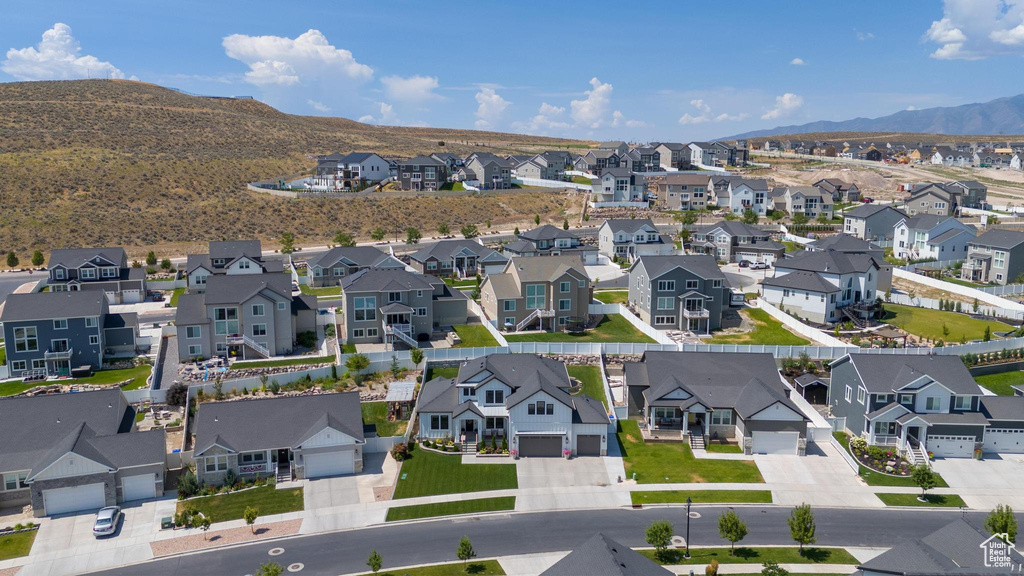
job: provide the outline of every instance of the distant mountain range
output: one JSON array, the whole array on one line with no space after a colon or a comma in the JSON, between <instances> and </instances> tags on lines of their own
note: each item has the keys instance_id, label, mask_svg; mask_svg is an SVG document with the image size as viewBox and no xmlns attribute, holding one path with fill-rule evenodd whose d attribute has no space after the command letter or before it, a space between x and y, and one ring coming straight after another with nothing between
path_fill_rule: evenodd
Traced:
<instances>
[{"instance_id":1,"label":"distant mountain range","mask_svg":"<svg viewBox=\"0 0 1024 576\"><path fill-rule=\"evenodd\" d=\"M988 102L967 104L953 107L939 107L917 110L906 110L878 118L859 118L843 121L821 121L800 125L781 126L770 129L753 131L722 139L755 138L785 134L797 134L831 132L879 132L944 134L953 135L1024 135L1024 94L1015 96L1000 98Z\"/></svg>"}]
</instances>

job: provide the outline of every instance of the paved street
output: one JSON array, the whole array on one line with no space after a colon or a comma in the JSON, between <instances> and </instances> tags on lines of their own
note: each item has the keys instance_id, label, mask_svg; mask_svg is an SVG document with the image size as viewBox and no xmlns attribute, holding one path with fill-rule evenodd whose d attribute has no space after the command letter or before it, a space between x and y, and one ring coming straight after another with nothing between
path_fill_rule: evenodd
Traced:
<instances>
[{"instance_id":1,"label":"paved street","mask_svg":"<svg viewBox=\"0 0 1024 576\"><path fill-rule=\"evenodd\" d=\"M21 285L25 283L39 280L45 276L45 272L35 272L31 274L27 272L22 272L6 272L0 273L0 303L4 302L9 294L10 294Z\"/></svg>"},{"instance_id":2,"label":"paved street","mask_svg":"<svg viewBox=\"0 0 1024 576\"><path fill-rule=\"evenodd\" d=\"M171 558L97 573L107 575L189 576L245 574L255 571L261 562L274 561L286 566L295 563L303 563L302 575L333 575L366 571L365 558L374 547L384 557L384 566L402 566L455 560L455 548L460 537L469 534L480 558L520 554L530 554L571 550L599 530L629 546L644 546L643 531L653 520L673 521L678 535L685 534L685 510L675 507L666 509L580 511L552 513L500 514L482 517L421 522L284 539ZM955 511L879 510L825 509L816 509L818 544L870 547L890 547L911 538L923 536L960 515ZM750 545L792 545L785 522L790 510L783 508L735 507L748 526L749 533L743 543ZM700 517L691 521L691 545L723 545L717 533L717 518L726 507L693 507ZM983 514L973 513L967 517L975 525L982 526ZM284 552L276 556L267 555L272 548L283 548Z\"/></svg>"}]
</instances>

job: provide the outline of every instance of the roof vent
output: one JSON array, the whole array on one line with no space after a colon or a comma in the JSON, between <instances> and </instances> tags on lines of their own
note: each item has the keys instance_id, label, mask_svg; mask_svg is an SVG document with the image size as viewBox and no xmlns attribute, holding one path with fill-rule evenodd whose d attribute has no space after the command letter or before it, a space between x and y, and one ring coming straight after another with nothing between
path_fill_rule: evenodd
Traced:
<instances>
[{"instance_id":1,"label":"roof vent","mask_svg":"<svg viewBox=\"0 0 1024 576\"><path fill-rule=\"evenodd\" d=\"M60 418L58 417L56 421L58 425L59 424L61 423L61 422Z\"/></svg>"},{"instance_id":2,"label":"roof vent","mask_svg":"<svg viewBox=\"0 0 1024 576\"><path fill-rule=\"evenodd\" d=\"M219 422L219 417L217 416L215 416L214 420L215 422Z\"/></svg>"},{"instance_id":3,"label":"roof vent","mask_svg":"<svg viewBox=\"0 0 1024 576\"><path fill-rule=\"evenodd\" d=\"M108 403L108 408L112 408L113 407L111 403Z\"/></svg>"}]
</instances>

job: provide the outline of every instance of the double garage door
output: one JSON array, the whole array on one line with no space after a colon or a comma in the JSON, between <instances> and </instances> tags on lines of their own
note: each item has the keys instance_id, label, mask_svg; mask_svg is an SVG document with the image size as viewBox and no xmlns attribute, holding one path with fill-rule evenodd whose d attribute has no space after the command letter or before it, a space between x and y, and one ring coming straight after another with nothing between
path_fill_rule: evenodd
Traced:
<instances>
[{"instance_id":1,"label":"double garage door","mask_svg":"<svg viewBox=\"0 0 1024 576\"><path fill-rule=\"evenodd\" d=\"M322 477L349 474L355 474L355 468L354 451L312 454L308 454L304 455L305 478L312 479Z\"/></svg>"},{"instance_id":2,"label":"double garage door","mask_svg":"<svg viewBox=\"0 0 1024 576\"><path fill-rule=\"evenodd\" d=\"M519 455L523 457L556 457L561 456L563 436L530 436L520 435L518 439L519 449Z\"/></svg>"},{"instance_id":3,"label":"double garage door","mask_svg":"<svg viewBox=\"0 0 1024 576\"><path fill-rule=\"evenodd\" d=\"M101 508L106 505L104 483L96 483L80 486L43 490L43 499L46 515L53 515Z\"/></svg>"},{"instance_id":4,"label":"double garage door","mask_svg":"<svg viewBox=\"0 0 1024 576\"><path fill-rule=\"evenodd\" d=\"M937 457L962 457L966 458L972 456L975 444L975 436L928 435L926 442L926 449Z\"/></svg>"},{"instance_id":5,"label":"double garage door","mask_svg":"<svg viewBox=\"0 0 1024 576\"><path fill-rule=\"evenodd\" d=\"M752 451L756 454L797 454L799 441L799 433L794 431L752 431L753 444Z\"/></svg>"},{"instance_id":6,"label":"double garage door","mask_svg":"<svg viewBox=\"0 0 1024 576\"><path fill-rule=\"evenodd\" d=\"M990 429L985 432L984 449L985 452L1019 453L1024 453L1024 429Z\"/></svg>"}]
</instances>

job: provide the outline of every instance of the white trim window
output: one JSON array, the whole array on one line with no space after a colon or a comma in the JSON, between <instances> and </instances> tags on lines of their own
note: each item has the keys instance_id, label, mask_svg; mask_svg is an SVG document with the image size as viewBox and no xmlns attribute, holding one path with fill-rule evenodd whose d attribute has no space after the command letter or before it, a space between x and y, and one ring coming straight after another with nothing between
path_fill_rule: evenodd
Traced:
<instances>
[{"instance_id":1,"label":"white trim window","mask_svg":"<svg viewBox=\"0 0 1024 576\"><path fill-rule=\"evenodd\" d=\"M284 301L280 301L278 302L277 303L277 310L282 311L286 309L286 302Z\"/></svg>"},{"instance_id":2,"label":"white trim window","mask_svg":"<svg viewBox=\"0 0 1024 576\"><path fill-rule=\"evenodd\" d=\"M37 330L35 326L27 326L25 327L17 327L13 329L15 344L15 351L20 352L32 352L38 350L38 343Z\"/></svg>"},{"instance_id":3,"label":"white trim window","mask_svg":"<svg viewBox=\"0 0 1024 576\"><path fill-rule=\"evenodd\" d=\"M955 397L955 410L970 410L972 405L972 397L968 395L959 395Z\"/></svg>"},{"instance_id":4,"label":"white trim window","mask_svg":"<svg viewBox=\"0 0 1024 576\"><path fill-rule=\"evenodd\" d=\"M714 410L712 413L711 424L714 425L725 426L732 425L732 410Z\"/></svg>"},{"instance_id":5,"label":"white trim window","mask_svg":"<svg viewBox=\"0 0 1024 576\"><path fill-rule=\"evenodd\" d=\"M545 292L545 284L530 284L526 286L526 310L539 309L544 306Z\"/></svg>"},{"instance_id":6,"label":"white trim window","mask_svg":"<svg viewBox=\"0 0 1024 576\"><path fill-rule=\"evenodd\" d=\"M85 280L89 280L96 279L96 268L84 268L79 270L79 278Z\"/></svg>"},{"instance_id":7,"label":"white trim window","mask_svg":"<svg viewBox=\"0 0 1024 576\"><path fill-rule=\"evenodd\" d=\"M371 321L376 320L376 297L355 297L353 305L355 321Z\"/></svg>"},{"instance_id":8,"label":"white trim window","mask_svg":"<svg viewBox=\"0 0 1024 576\"><path fill-rule=\"evenodd\" d=\"M257 324L252 324L252 336L256 337L263 336L267 336L267 324L263 323Z\"/></svg>"},{"instance_id":9,"label":"white trim window","mask_svg":"<svg viewBox=\"0 0 1024 576\"><path fill-rule=\"evenodd\" d=\"M252 304L252 316L257 317L261 317L265 315L265 307L263 303Z\"/></svg>"},{"instance_id":10,"label":"white trim window","mask_svg":"<svg viewBox=\"0 0 1024 576\"><path fill-rule=\"evenodd\" d=\"M68 319L53 319L53 330L68 330Z\"/></svg>"},{"instance_id":11,"label":"white trim window","mask_svg":"<svg viewBox=\"0 0 1024 576\"><path fill-rule=\"evenodd\" d=\"M197 339L202 337L202 326L185 326L186 339Z\"/></svg>"},{"instance_id":12,"label":"white trim window","mask_svg":"<svg viewBox=\"0 0 1024 576\"><path fill-rule=\"evenodd\" d=\"M941 410L941 398L939 397L930 396L925 398L925 406L926 410Z\"/></svg>"},{"instance_id":13,"label":"white trim window","mask_svg":"<svg viewBox=\"0 0 1024 576\"><path fill-rule=\"evenodd\" d=\"M195 356L202 356L202 345L188 345L188 354L190 357Z\"/></svg>"},{"instance_id":14,"label":"white trim window","mask_svg":"<svg viewBox=\"0 0 1024 576\"><path fill-rule=\"evenodd\" d=\"M666 325L673 325L676 323L676 319L672 316L655 316L654 321L655 325L663 326Z\"/></svg>"},{"instance_id":15,"label":"white trim window","mask_svg":"<svg viewBox=\"0 0 1024 576\"><path fill-rule=\"evenodd\" d=\"M657 310L672 310L674 307L673 297L657 297Z\"/></svg>"},{"instance_id":16,"label":"white trim window","mask_svg":"<svg viewBox=\"0 0 1024 576\"><path fill-rule=\"evenodd\" d=\"M205 471L209 473L221 471L226 471L228 466L228 459L227 455L219 455L215 456L209 456L205 457Z\"/></svg>"},{"instance_id":17,"label":"white trim window","mask_svg":"<svg viewBox=\"0 0 1024 576\"><path fill-rule=\"evenodd\" d=\"M852 389L848 384L845 388L845 392L844 395L845 401L849 403L851 401L852 393Z\"/></svg>"},{"instance_id":18,"label":"white trim window","mask_svg":"<svg viewBox=\"0 0 1024 576\"><path fill-rule=\"evenodd\" d=\"M658 280L657 290L660 292L675 292L675 280Z\"/></svg>"},{"instance_id":19,"label":"white trim window","mask_svg":"<svg viewBox=\"0 0 1024 576\"><path fill-rule=\"evenodd\" d=\"M89 335L89 344L92 345L99 345L99 336L97 335Z\"/></svg>"},{"instance_id":20,"label":"white trim window","mask_svg":"<svg viewBox=\"0 0 1024 576\"><path fill-rule=\"evenodd\" d=\"M86 328L94 328L98 327L98 317L85 317L85 324Z\"/></svg>"},{"instance_id":21,"label":"white trim window","mask_svg":"<svg viewBox=\"0 0 1024 576\"><path fill-rule=\"evenodd\" d=\"M559 299L559 311L566 311L571 310L571 299Z\"/></svg>"},{"instance_id":22,"label":"white trim window","mask_svg":"<svg viewBox=\"0 0 1024 576\"><path fill-rule=\"evenodd\" d=\"M26 483L28 472L17 472L15 473L9 473L3 475L4 482L3 487L5 491L10 491L29 488L27 483Z\"/></svg>"},{"instance_id":23,"label":"white trim window","mask_svg":"<svg viewBox=\"0 0 1024 576\"><path fill-rule=\"evenodd\" d=\"M563 281L561 282L560 283L560 292L563 293L567 293L569 292L571 287L571 283L567 281Z\"/></svg>"},{"instance_id":24,"label":"white trim window","mask_svg":"<svg viewBox=\"0 0 1024 576\"><path fill-rule=\"evenodd\" d=\"M503 300L503 311L508 312L514 312L516 309L516 300Z\"/></svg>"},{"instance_id":25,"label":"white trim window","mask_svg":"<svg viewBox=\"0 0 1024 576\"><path fill-rule=\"evenodd\" d=\"M859 404L864 404L866 400L866 393L865 389L862 388L858 388L857 396L857 400Z\"/></svg>"},{"instance_id":26,"label":"white trim window","mask_svg":"<svg viewBox=\"0 0 1024 576\"><path fill-rule=\"evenodd\" d=\"M449 419L449 415L441 415L435 414L430 416L429 429L433 431L444 431L450 429Z\"/></svg>"}]
</instances>

